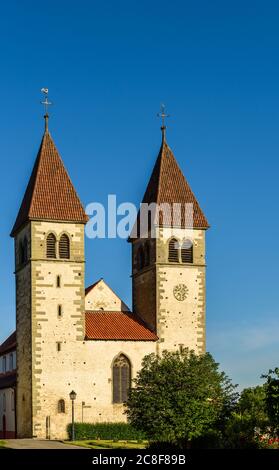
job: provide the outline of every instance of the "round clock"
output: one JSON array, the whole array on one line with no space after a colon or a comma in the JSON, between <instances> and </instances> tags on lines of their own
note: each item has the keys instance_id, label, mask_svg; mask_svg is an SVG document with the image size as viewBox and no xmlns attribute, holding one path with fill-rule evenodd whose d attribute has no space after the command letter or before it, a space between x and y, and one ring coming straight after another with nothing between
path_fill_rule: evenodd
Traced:
<instances>
[{"instance_id":1,"label":"round clock","mask_svg":"<svg viewBox=\"0 0 279 470\"><path fill-rule=\"evenodd\" d=\"M179 301L184 301L187 297L189 291L188 287L184 284L179 284L174 287L173 292L174 297Z\"/></svg>"}]
</instances>

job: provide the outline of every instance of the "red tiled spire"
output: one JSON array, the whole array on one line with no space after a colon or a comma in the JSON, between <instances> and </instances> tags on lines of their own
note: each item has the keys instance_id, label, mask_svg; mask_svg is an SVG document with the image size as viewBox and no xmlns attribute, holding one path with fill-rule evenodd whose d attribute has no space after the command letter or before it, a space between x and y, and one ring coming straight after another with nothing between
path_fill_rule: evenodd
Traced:
<instances>
[{"instance_id":1,"label":"red tiled spire","mask_svg":"<svg viewBox=\"0 0 279 470\"><path fill-rule=\"evenodd\" d=\"M156 203L159 205L165 203L172 204L177 203L181 204L181 220L182 218L181 228L188 227L187 222L187 215L184 210L186 204L193 203L193 228L200 228L205 229L209 228L208 222L199 205L197 200L183 174L171 150L166 141L165 134L165 127L162 127L162 144L143 198L142 203ZM154 223L163 226L162 213L159 213L159 220ZM172 214L170 221L164 221L165 225L174 226ZM131 237L135 237L134 231L136 227L134 227ZM139 229L139 216L138 214L137 225Z\"/></svg>"},{"instance_id":2,"label":"red tiled spire","mask_svg":"<svg viewBox=\"0 0 279 470\"><path fill-rule=\"evenodd\" d=\"M61 221L81 223L86 223L88 218L85 212L62 161L49 132L46 120L46 128L29 182L26 189L16 220L10 236L15 236L16 232L29 220L40 220Z\"/></svg>"}]
</instances>

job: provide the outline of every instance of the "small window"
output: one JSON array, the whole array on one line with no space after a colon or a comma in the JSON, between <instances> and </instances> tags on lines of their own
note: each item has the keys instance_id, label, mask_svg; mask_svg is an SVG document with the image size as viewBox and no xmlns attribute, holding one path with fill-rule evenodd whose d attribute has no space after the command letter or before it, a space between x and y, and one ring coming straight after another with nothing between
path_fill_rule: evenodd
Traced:
<instances>
[{"instance_id":1,"label":"small window","mask_svg":"<svg viewBox=\"0 0 279 470\"><path fill-rule=\"evenodd\" d=\"M184 240L181 249L181 258L183 263L193 263L193 245L192 241L188 239L189 240Z\"/></svg>"},{"instance_id":2,"label":"small window","mask_svg":"<svg viewBox=\"0 0 279 470\"><path fill-rule=\"evenodd\" d=\"M177 240L175 239L171 239L169 243L169 249L168 258L169 262L174 262L178 263L179 261L179 245Z\"/></svg>"},{"instance_id":3,"label":"small window","mask_svg":"<svg viewBox=\"0 0 279 470\"><path fill-rule=\"evenodd\" d=\"M60 352L61 350L61 342L58 342L56 343L57 347L57 351Z\"/></svg>"},{"instance_id":4,"label":"small window","mask_svg":"<svg viewBox=\"0 0 279 470\"><path fill-rule=\"evenodd\" d=\"M9 370L13 370L14 369L13 362L13 355L12 352L9 356Z\"/></svg>"},{"instance_id":5,"label":"small window","mask_svg":"<svg viewBox=\"0 0 279 470\"><path fill-rule=\"evenodd\" d=\"M46 245L46 257L49 258L56 258L56 239L55 235L51 233L47 236Z\"/></svg>"},{"instance_id":6,"label":"small window","mask_svg":"<svg viewBox=\"0 0 279 470\"><path fill-rule=\"evenodd\" d=\"M28 238L24 237L24 240L19 242L19 264L21 265L26 263L28 259L28 244L27 239Z\"/></svg>"},{"instance_id":7,"label":"small window","mask_svg":"<svg viewBox=\"0 0 279 470\"><path fill-rule=\"evenodd\" d=\"M137 269L140 270L144 267L145 263L145 256L144 251L142 246L140 246L137 253Z\"/></svg>"},{"instance_id":8,"label":"small window","mask_svg":"<svg viewBox=\"0 0 279 470\"><path fill-rule=\"evenodd\" d=\"M58 317L62 317L62 305L58 305Z\"/></svg>"},{"instance_id":9,"label":"small window","mask_svg":"<svg viewBox=\"0 0 279 470\"><path fill-rule=\"evenodd\" d=\"M150 262L150 246L148 242L146 242L145 245L145 254L144 258L145 266L149 266Z\"/></svg>"},{"instance_id":10,"label":"small window","mask_svg":"<svg viewBox=\"0 0 279 470\"><path fill-rule=\"evenodd\" d=\"M56 287L59 288L61 287L61 277L59 274L56 278Z\"/></svg>"},{"instance_id":11,"label":"small window","mask_svg":"<svg viewBox=\"0 0 279 470\"><path fill-rule=\"evenodd\" d=\"M113 403L122 403L127 401L129 390L131 386L131 367L130 362L124 354L120 354L115 360L113 364Z\"/></svg>"},{"instance_id":12,"label":"small window","mask_svg":"<svg viewBox=\"0 0 279 470\"><path fill-rule=\"evenodd\" d=\"M58 402L58 413L65 413L65 401L62 399L61 398Z\"/></svg>"},{"instance_id":13,"label":"small window","mask_svg":"<svg viewBox=\"0 0 279 470\"><path fill-rule=\"evenodd\" d=\"M69 237L65 234L63 234L60 239L59 242L59 257L62 259L69 259L70 257L70 242Z\"/></svg>"}]
</instances>

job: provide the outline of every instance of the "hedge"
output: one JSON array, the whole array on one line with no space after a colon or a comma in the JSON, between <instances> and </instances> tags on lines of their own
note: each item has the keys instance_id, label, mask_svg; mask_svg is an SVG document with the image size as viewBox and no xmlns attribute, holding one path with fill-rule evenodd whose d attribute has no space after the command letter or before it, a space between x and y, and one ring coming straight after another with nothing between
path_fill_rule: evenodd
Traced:
<instances>
[{"instance_id":1,"label":"hedge","mask_svg":"<svg viewBox=\"0 0 279 470\"><path fill-rule=\"evenodd\" d=\"M142 431L135 430L130 424L124 423L80 423L76 422L75 425L75 440L101 439L102 440L140 440L147 439ZM71 438L72 425L70 422L67 427L69 438Z\"/></svg>"}]
</instances>

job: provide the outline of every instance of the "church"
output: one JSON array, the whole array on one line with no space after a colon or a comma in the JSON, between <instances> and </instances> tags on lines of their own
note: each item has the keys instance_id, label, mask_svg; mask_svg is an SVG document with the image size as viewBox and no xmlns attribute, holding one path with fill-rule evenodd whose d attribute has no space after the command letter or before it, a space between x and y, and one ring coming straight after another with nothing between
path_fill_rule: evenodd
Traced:
<instances>
[{"instance_id":1,"label":"church","mask_svg":"<svg viewBox=\"0 0 279 470\"><path fill-rule=\"evenodd\" d=\"M124 404L144 356L151 353L159 354L164 350L172 351L187 347L201 353L205 352L205 280L206 276L205 235L209 225L167 142L164 123L160 149L142 201L147 204L191 205L193 209L192 226L187 223L185 215L181 219L182 223L177 225L173 215L166 221L159 216L153 222L155 233L148 228L147 236L143 237L136 231L128 240L131 247L132 311L102 278L85 287L85 228L88 218L68 174L48 128L48 117L46 113L44 134L25 193L11 232L14 241L16 302L16 330L0 347L0 437L63 439L67 437L67 426L71 421L72 405L69 394L75 392L75 421L80 422L125 422Z\"/></svg>"}]
</instances>

